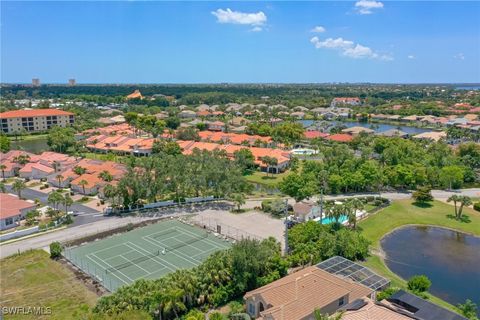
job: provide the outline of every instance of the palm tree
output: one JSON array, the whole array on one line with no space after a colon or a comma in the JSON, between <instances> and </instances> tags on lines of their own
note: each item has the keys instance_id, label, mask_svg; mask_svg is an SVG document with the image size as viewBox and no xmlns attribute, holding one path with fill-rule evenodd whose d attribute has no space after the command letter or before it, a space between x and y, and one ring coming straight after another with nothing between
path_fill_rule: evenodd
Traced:
<instances>
[{"instance_id":1,"label":"palm tree","mask_svg":"<svg viewBox=\"0 0 480 320\"><path fill-rule=\"evenodd\" d=\"M454 195L450 196L447 200L447 202L452 202L454 203L455 211L455 215L456 219L458 217L457 202L461 201L460 200L460 197L457 195Z\"/></svg>"},{"instance_id":2,"label":"palm tree","mask_svg":"<svg viewBox=\"0 0 480 320\"><path fill-rule=\"evenodd\" d=\"M241 207L244 203L245 205L245 196L241 193L237 193L233 194L231 199L235 204L237 207L237 211L240 212Z\"/></svg>"},{"instance_id":3,"label":"palm tree","mask_svg":"<svg viewBox=\"0 0 480 320\"><path fill-rule=\"evenodd\" d=\"M79 184L82 188L84 196L86 193L85 186L89 184L88 183L87 181L83 179L83 180L80 181Z\"/></svg>"},{"instance_id":4,"label":"palm tree","mask_svg":"<svg viewBox=\"0 0 480 320\"><path fill-rule=\"evenodd\" d=\"M457 219L460 220L462 216L463 207L472 205L472 201L470 197L466 196L461 196L459 200L460 204L459 210L458 211L458 215Z\"/></svg>"},{"instance_id":5,"label":"palm tree","mask_svg":"<svg viewBox=\"0 0 480 320\"><path fill-rule=\"evenodd\" d=\"M57 176L56 174L56 178L58 183L59 188L63 187L62 186L62 182L64 178L65 177L60 174L58 174Z\"/></svg>"},{"instance_id":6,"label":"palm tree","mask_svg":"<svg viewBox=\"0 0 480 320\"><path fill-rule=\"evenodd\" d=\"M0 165L0 169L2 173L2 178L4 182L5 180L5 169L7 168L6 165L2 164Z\"/></svg>"},{"instance_id":7,"label":"palm tree","mask_svg":"<svg viewBox=\"0 0 480 320\"><path fill-rule=\"evenodd\" d=\"M315 320L341 320L342 316L343 316L343 312L338 313L334 315L330 316L327 314L323 314L320 309L315 309L314 314L314 316Z\"/></svg>"},{"instance_id":8,"label":"palm tree","mask_svg":"<svg viewBox=\"0 0 480 320\"><path fill-rule=\"evenodd\" d=\"M175 289L170 289L161 296L161 300L162 310L164 314L169 314L173 313L175 315L175 319L179 319L178 313L186 310L186 307L182 300L184 294L183 290L174 288Z\"/></svg>"},{"instance_id":9,"label":"palm tree","mask_svg":"<svg viewBox=\"0 0 480 320\"><path fill-rule=\"evenodd\" d=\"M113 176L106 170L104 170L97 176L100 178L104 181L107 182L111 182L113 180Z\"/></svg>"},{"instance_id":10,"label":"palm tree","mask_svg":"<svg viewBox=\"0 0 480 320\"><path fill-rule=\"evenodd\" d=\"M333 204L333 206L329 207L329 209L327 212L327 217L331 219L334 219L336 224L338 224L340 219L344 214L345 216L345 206L340 204Z\"/></svg>"},{"instance_id":11,"label":"palm tree","mask_svg":"<svg viewBox=\"0 0 480 320\"><path fill-rule=\"evenodd\" d=\"M12 189L17 192L18 197L21 198L21 194L22 190L26 188L26 185L24 181L19 179L16 179L14 183L12 185Z\"/></svg>"},{"instance_id":12,"label":"palm tree","mask_svg":"<svg viewBox=\"0 0 480 320\"><path fill-rule=\"evenodd\" d=\"M73 200L68 192L67 194L65 194L64 198L63 203L65 207L65 212L68 213L68 208L73 205Z\"/></svg>"},{"instance_id":13,"label":"palm tree","mask_svg":"<svg viewBox=\"0 0 480 320\"><path fill-rule=\"evenodd\" d=\"M73 169L73 172L78 175L81 175L85 173L86 171L86 169L82 167L77 165L77 167L76 165Z\"/></svg>"},{"instance_id":14,"label":"palm tree","mask_svg":"<svg viewBox=\"0 0 480 320\"><path fill-rule=\"evenodd\" d=\"M6 188L4 183L2 182L0 182L0 192L2 193L6 193Z\"/></svg>"},{"instance_id":15,"label":"palm tree","mask_svg":"<svg viewBox=\"0 0 480 320\"><path fill-rule=\"evenodd\" d=\"M63 196L60 192L56 191L53 191L49 193L49 195L47 201L52 204L55 210L58 210L58 204L63 202L64 201L64 197Z\"/></svg>"},{"instance_id":16,"label":"palm tree","mask_svg":"<svg viewBox=\"0 0 480 320\"><path fill-rule=\"evenodd\" d=\"M357 198L352 198L346 203L348 203L350 208L348 216L349 220L349 224L353 225L353 229L356 229L357 218L357 214L356 216L358 210L362 210L364 209L364 205L363 201Z\"/></svg>"}]
</instances>

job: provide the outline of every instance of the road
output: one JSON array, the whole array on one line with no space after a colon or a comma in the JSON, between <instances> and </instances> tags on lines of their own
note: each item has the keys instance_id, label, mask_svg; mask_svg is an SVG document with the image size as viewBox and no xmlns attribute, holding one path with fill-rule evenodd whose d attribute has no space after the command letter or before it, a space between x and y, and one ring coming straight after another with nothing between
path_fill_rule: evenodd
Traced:
<instances>
[{"instance_id":1,"label":"road","mask_svg":"<svg viewBox=\"0 0 480 320\"><path fill-rule=\"evenodd\" d=\"M128 217L123 218L115 217L109 217L95 223L84 224L60 230L29 238L8 244L0 245L0 259L1 259L16 253L26 251L30 249L38 249L48 247L52 242L57 241L64 242L62 241L73 240L81 237L122 226L123 226L129 223L136 223L152 219L150 218Z\"/></svg>"}]
</instances>

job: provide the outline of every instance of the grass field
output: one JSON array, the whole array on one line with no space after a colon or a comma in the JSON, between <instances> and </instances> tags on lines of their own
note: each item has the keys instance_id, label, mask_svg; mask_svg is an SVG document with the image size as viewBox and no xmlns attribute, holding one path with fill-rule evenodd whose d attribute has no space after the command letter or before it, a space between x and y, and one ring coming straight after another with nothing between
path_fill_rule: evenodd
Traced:
<instances>
[{"instance_id":1,"label":"grass field","mask_svg":"<svg viewBox=\"0 0 480 320\"><path fill-rule=\"evenodd\" d=\"M5 316L5 319L56 319L60 320L67 319L72 319L81 314L94 305L97 299L97 295L87 289L81 281L76 278L73 272L60 263L50 259L48 254L41 250L36 250L27 252L4 259L0 261L0 274L1 284L0 305L8 307L16 306L45 307L51 307L51 315L37 316L13 315Z\"/></svg>"},{"instance_id":2,"label":"grass field","mask_svg":"<svg viewBox=\"0 0 480 320\"><path fill-rule=\"evenodd\" d=\"M198 265L212 253L230 247L230 243L213 235L200 228L194 227L175 220L168 220L151 225L81 246L65 249L65 257L86 273L100 281L108 290L113 291L121 286L130 284L141 278L155 279L178 269L192 268Z\"/></svg>"},{"instance_id":3,"label":"grass field","mask_svg":"<svg viewBox=\"0 0 480 320\"><path fill-rule=\"evenodd\" d=\"M290 173L289 172L288 169L287 171L279 174L268 174L268 175L264 172L255 171L250 175L248 175L245 177L247 181L254 183L256 183L267 186L268 187L276 187L279 182L286 176Z\"/></svg>"},{"instance_id":4,"label":"grass field","mask_svg":"<svg viewBox=\"0 0 480 320\"><path fill-rule=\"evenodd\" d=\"M467 215L471 221L468 223L446 217L454 213L454 206L437 201L432 202L432 206L424 208L419 207L412 204L412 200L399 200L393 202L390 206L373 215L365 220L359 223L359 227L362 228L364 235L373 242L373 246L378 248L380 240L383 236L394 229L408 224L429 225L435 225L454 229L468 233L480 236L480 213L468 208L464 208L464 215Z\"/></svg>"},{"instance_id":5,"label":"grass field","mask_svg":"<svg viewBox=\"0 0 480 320\"><path fill-rule=\"evenodd\" d=\"M359 226L362 230L363 235L372 241L372 246L377 249L380 247L380 241L386 234L399 227L406 225L416 224L421 225L432 225L450 228L480 236L480 213L468 208L464 208L464 213L469 217L470 221L469 223L459 221L446 217L454 212L454 206L437 201L434 201L431 207L421 208L412 204L412 200L400 200L392 202L392 205L382 210L363 221L359 222ZM392 286L406 288L406 281L392 272L385 264L382 258L377 255L373 255L366 260L363 264L378 273L390 279ZM449 303L430 294L428 294L430 300L435 303L441 305L454 311L458 312L457 308Z\"/></svg>"}]
</instances>

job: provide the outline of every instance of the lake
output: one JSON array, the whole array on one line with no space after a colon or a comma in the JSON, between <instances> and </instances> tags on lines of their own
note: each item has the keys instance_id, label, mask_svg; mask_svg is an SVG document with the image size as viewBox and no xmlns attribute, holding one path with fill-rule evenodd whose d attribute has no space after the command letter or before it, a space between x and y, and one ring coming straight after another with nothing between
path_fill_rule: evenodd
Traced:
<instances>
[{"instance_id":1,"label":"lake","mask_svg":"<svg viewBox=\"0 0 480 320\"><path fill-rule=\"evenodd\" d=\"M421 226L411 226L395 230L380 241L382 248L386 254L385 262L390 269L404 279L408 279L414 275L424 274L432 281L430 292L454 305L470 299L480 306L480 238L444 228Z\"/></svg>"},{"instance_id":2,"label":"lake","mask_svg":"<svg viewBox=\"0 0 480 320\"><path fill-rule=\"evenodd\" d=\"M408 126L396 125L387 124L379 123L369 123L354 121L347 121L343 122L337 121L333 121L330 123L334 124L343 125L348 128L358 126L360 127L371 128L377 132L382 132L387 131L393 129L398 129L412 135L419 134L425 132L431 131L430 129L420 128ZM304 127L308 127L316 121L313 120L301 120L299 121Z\"/></svg>"},{"instance_id":3,"label":"lake","mask_svg":"<svg viewBox=\"0 0 480 320\"><path fill-rule=\"evenodd\" d=\"M38 139L30 139L22 140L14 141L16 140L11 140L11 149L23 150L24 151L37 154L41 153L44 151L48 151L49 149L46 138L40 138Z\"/></svg>"}]
</instances>

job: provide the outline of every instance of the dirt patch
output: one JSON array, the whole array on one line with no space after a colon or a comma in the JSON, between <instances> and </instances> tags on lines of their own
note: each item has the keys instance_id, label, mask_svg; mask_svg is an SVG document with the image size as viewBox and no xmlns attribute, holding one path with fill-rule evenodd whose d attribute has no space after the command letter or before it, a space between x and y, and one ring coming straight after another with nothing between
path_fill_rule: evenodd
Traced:
<instances>
[{"instance_id":1,"label":"dirt patch","mask_svg":"<svg viewBox=\"0 0 480 320\"><path fill-rule=\"evenodd\" d=\"M56 260L63 265L68 269L74 274L76 279L83 283L90 291L94 293L99 297L109 293L99 282L85 273L80 269L72 264L65 258L60 258L62 259Z\"/></svg>"}]
</instances>

